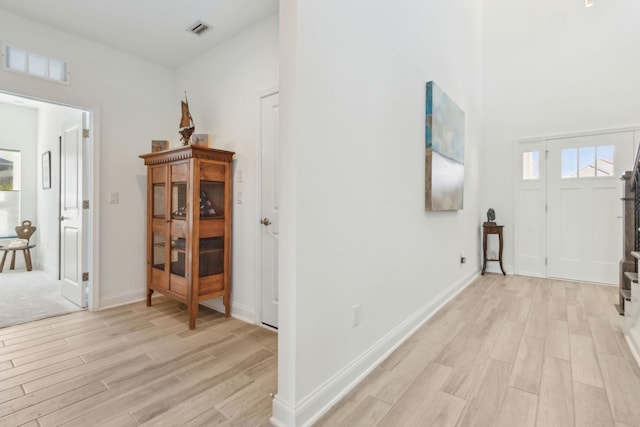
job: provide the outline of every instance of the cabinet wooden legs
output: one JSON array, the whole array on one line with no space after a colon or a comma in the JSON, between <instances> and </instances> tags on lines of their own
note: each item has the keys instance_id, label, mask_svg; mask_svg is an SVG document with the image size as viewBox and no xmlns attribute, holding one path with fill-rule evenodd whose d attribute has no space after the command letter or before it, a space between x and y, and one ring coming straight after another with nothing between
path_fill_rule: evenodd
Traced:
<instances>
[{"instance_id":1,"label":"cabinet wooden legs","mask_svg":"<svg viewBox=\"0 0 640 427\"><path fill-rule=\"evenodd\" d=\"M152 289L148 289L147 291L147 295L146 306L151 306L151 301L152 295L154 291Z\"/></svg>"},{"instance_id":2,"label":"cabinet wooden legs","mask_svg":"<svg viewBox=\"0 0 640 427\"><path fill-rule=\"evenodd\" d=\"M225 317L230 317L231 306L230 301L230 297L228 296L223 296L223 304L225 308Z\"/></svg>"},{"instance_id":3,"label":"cabinet wooden legs","mask_svg":"<svg viewBox=\"0 0 640 427\"><path fill-rule=\"evenodd\" d=\"M198 302L197 300L190 305L188 305L189 324L189 328L190 330L194 330L196 325L196 320L198 312Z\"/></svg>"}]
</instances>

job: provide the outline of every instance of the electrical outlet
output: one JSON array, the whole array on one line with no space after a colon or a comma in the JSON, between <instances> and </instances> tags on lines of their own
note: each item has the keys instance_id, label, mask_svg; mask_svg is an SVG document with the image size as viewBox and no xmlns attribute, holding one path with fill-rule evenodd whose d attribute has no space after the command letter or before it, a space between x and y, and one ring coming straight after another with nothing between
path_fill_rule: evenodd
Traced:
<instances>
[{"instance_id":1,"label":"electrical outlet","mask_svg":"<svg viewBox=\"0 0 640 427\"><path fill-rule=\"evenodd\" d=\"M464 252L461 252L460 255L460 263L462 264L466 263L466 258Z\"/></svg>"},{"instance_id":2,"label":"electrical outlet","mask_svg":"<svg viewBox=\"0 0 640 427\"><path fill-rule=\"evenodd\" d=\"M360 306L361 305L357 304L353 306L353 325L354 327L359 325L361 319Z\"/></svg>"}]
</instances>

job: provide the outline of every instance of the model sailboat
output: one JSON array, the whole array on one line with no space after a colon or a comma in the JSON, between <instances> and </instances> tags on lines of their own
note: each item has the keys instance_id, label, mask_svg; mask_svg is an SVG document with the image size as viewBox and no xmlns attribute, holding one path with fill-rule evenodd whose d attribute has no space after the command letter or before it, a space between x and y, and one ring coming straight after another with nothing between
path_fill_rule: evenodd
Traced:
<instances>
[{"instance_id":1,"label":"model sailboat","mask_svg":"<svg viewBox=\"0 0 640 427\"><path fill-rule=\"evenodd\" d=\"M183 145L189 145L191 137L195 129L194 123L191 115L189 111L188 99L185 90L185 100L181 102L181 113L180 128L179 132L182 137Z\"/></svg>"}]
</instances>

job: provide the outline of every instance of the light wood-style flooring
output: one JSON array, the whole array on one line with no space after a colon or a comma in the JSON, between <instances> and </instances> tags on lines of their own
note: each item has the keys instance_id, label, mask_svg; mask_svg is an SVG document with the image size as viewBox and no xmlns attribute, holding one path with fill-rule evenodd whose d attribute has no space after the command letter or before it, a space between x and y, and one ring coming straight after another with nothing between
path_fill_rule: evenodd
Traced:
<instances>
[{"instance_id":1,"label":"light wood-style flooring","mask_svg":"<svg viewBox=\"0 0 640 427\"><path fill-rule=\"evenodd\" d=\"M612 305L617 301L617 289L588 284L509 276L487 275L477 280L435 315L315 425L320 426L587 426L640 426L640 370L631 355L619 327L620 319ZM161 296L150 309L138 303L99 312L80 312L8 328L0 329L0 426L46 427L51 426L268 426L272 402L270 394L277 391L277 338L274 332L201 308L196 331L188 331L185 308Z\"/></svg>"},{"instance_id":2,"label":"light wood-style flooring","mask_svg":"<svg viewBox=\"0 0 640 427\"><path fill-rule=\"evenodd\" d=\"M150 426L268 426L272 403L271 394L277 391L277 336L275 332L231 318L227 319L217 312L201 307L195 331L189 331L184 306L160 296L150 308L138 303L99 312L80 312L21 325L0 329L0 426L105 426L124 427L141 425Z\"/></svg>"},{"instance_id":3,"label":"light wood-style flooring","mask_svg":"<svg viewBox=\"0 0 640 427\"><path fill-rule=\"evenodd\" d=\"M631 354L620 329L620 317L613 306L617 299L617 288L589 284L512 276L486 275L478 279L441 310L314 425L318 426L452 426L557 427L608 426L640 426L640 369Z\"/></svg>"}]
</instances>

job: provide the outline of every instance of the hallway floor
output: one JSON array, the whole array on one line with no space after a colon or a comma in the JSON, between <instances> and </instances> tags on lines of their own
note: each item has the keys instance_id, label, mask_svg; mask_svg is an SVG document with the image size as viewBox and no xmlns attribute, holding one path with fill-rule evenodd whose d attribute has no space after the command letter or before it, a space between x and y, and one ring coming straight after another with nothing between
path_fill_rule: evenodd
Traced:
<instances>
[{"instance_id":1,"label":"hallway floor","mask_svg":"<svg viewBox=\"0 0 640 427\"><path fill-rule=\"evenodd\" d=\"M204 307L200 310L195 331L190 331L184 306L164 297L154 298L153 307L146 307L144 301L98 312L84 311L21 325L0 329L0 426L52 427L61 425L82 427L91 426L129 427L142 424L150 426L268 426L272 400L270 396L276 389L276 365L277 335L272 331L231 318Z\"/></svg>"},{"instance_id":2,"label":"hallway floor","mask_svg":"<svg viewBox=\"0 0 640 427\"><path fill-rule=\"evenodd\" d=\"M481 277L450 302L321 419L315 426L461 426L563 426L640 426L640 369L631 354L620 329L621 319L613 305L618 299L617 288L581 283L489 274Z\"/></svg>"}]
</instances>

